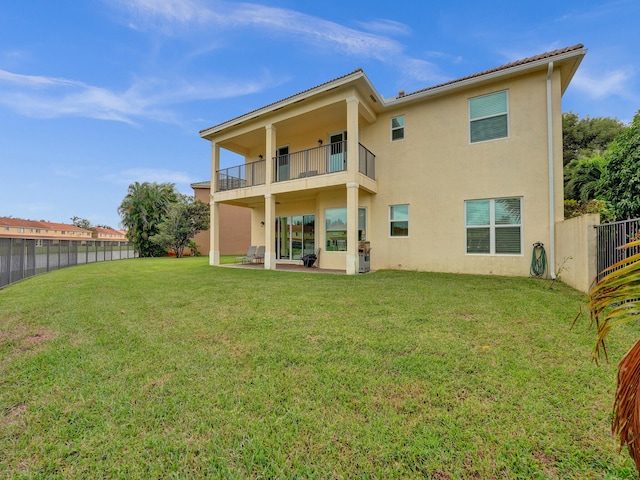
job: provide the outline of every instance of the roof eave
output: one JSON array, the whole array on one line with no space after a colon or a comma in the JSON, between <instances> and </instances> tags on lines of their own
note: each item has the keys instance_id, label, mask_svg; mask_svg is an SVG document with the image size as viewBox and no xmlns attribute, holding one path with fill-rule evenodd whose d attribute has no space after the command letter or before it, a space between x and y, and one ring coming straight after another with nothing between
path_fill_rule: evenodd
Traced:
<instances>
[{"instance_id":1,"label":"roof eave","mask_svg":"<svg viewBox=\"0 0 640 480\"><path fill-rule=\"evenodd\" d=\"M562 81L561 92L564 93L579 66L587 51L585 48L568 52L516 66L459 81L401 97L396 97L385 99L384 106L398 105L409 102L428 97L442 95L454 90L467 88L472 86L490 82L505 77L519 74L530 70L534 70L547 65L552 62L556 63L570 59L575 56L575 61L570 64L570 68L566 76L563 74Z\"/></svg>"},{"instance_id":2,"label":"roof eave","mask_svg":"<svg viewBox=\"0 0 640 480\"><path fill-rule=\"evenodd\" d=\"M214 134L248 121L273 112L317 95L349 84L362 78L371 91L370 95L374 95L375 101L384 105L384 100L373 86L363 70L359 69L345 76L291 96L285 99L266 106L217 125L200 131L200 138L206 138Z\"/></svg>"}]
</instances>

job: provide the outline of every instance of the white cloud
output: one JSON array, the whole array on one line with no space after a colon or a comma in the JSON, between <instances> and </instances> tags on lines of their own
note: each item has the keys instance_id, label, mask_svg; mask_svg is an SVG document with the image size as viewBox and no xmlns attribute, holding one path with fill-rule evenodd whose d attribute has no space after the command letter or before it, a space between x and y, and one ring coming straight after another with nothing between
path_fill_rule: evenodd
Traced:
<instances>
[{"instance_id":1,"label":"white cloud","mask_svg":"<svg viewBox=\"0 0 640 480\"><path fill-rule=\"evenodd\" d=\"M417 59L405 58L399 64L402 70L402 74L421 83L436 83L448 81L449 78L439 73L439 69L432 63L424 60Z\"/></svg>"},{"instance_id":2,"label":"white cloud","mask_svg":"<svg viewBox=\"0 0 640 480\"><path fill-rule=\"evenodd\" d=\"M77 82L69 80L42 76L18 74L4 70L0 70L0 81L20 86L28 87L41 88L53 87L57 86L62 87L81 87L85 85L80 82Z\"/></svg>"},{"instance_id":3,"label":"white cloud","mask_svg":"<svg viewBox=\"0 0 640 480\"><path fill-rule=\"evenodd\" d=\"M144 118L171 123L180 123L175 114L168 106L195 100L201 100L227 98L258 92L269 86L282 82L282 78L274 81L266 71L255 79L240 80L212 78L191 82L182 79L168 80L149 78L138 80L125 91L119 92L73 80L34 75L17 74L4 70L0 70L0 98L0 103L23 115L38 118L53 118L71 116L123 122L136 125L137 120Z\"/></svg>"},{"instance_id":4,"label":"white cloud","mask_svg":"<svg viewBox=\"0 0 640 480\"><path fill-rule=\"evenodd\" d=\"M124 9L128 11L132 14L129 25L133 29L142 29L146 28L150 25L165 27L172 23L184 23L192 21L196 21L203 18L202 11L197 2L190 0L119 0L115 1Z\"/></svg>"},{"instance_id":5,"label":"white cloud","mask_svg":"<svg viewBox=\"0 0 640 480\"><path fill-rule=\"evenodd\" d=\"M463 57L459 55L453 55L445 52L433 51L428 51L425 55L429 58L434 58L438 59L445 60L453 64L459 64L463 62Z\"/></svg>"},{"instance_id":6,"label":"white cloud","mask_svg":"<svg viewBox=\"0 0 640 480\"><path fill-rule=\"evenodd\" d=\"M368 22L358 22L357 24L367 31L383 34L409 35L411 32L411 28L407 25L396 21L385 19L378 19Z\"/></svg>"},{"instance_id":7,"label":"white cloud","mask_svg":"<svg viewBox=\"0 0 640 480\"><path fill-rule=\"evenodd\" d=\"M197 27L204 27L207 37L207 42L211 42L212 33L230 29L250 28L259 33L270 33L288 37L295 41L320 46L323 51L334 51L338 49L349 55L366 59L374 59L387 64L410 64L414 62L428 63L427 61L408 57L404 52L404 45L386 36L388 34L409 34L410 30L406 25L390 20L376 20L372 22L360 24L364 29L378 33L371 33L347 27L340 24L293 10L268 6L254 3L217 1L205 3L197 0L187 0L181 8L174 10L173 5L180 0L131 0L120 2L129 12L133 12L138 20L149 28L157 28L166 32L169 25L173 26L173 34L182 29L184 36L197 36ZM405 72L417 72L419 79L425 78L424 69L404 68ZM435 70L435 65L431 65L428 69ZM203 46L199 45L199 51L203 51Z\"/></svg>"},{"instance_id":8,"label":"white cloud","mask_svg":"<svg viewBox=\"0 0 640 480\"><path fill-rule=\"evenodd\" d=\"M618 96L624 98L630 98L629 92L633 89L628 87L633 75L627 70L615 70L602 73L598 75L594 75L583 69L577 72L572 82L572 87L581 91L585 94L594 99L600 99L612 96Z\"/></svg>"}]
</instances>

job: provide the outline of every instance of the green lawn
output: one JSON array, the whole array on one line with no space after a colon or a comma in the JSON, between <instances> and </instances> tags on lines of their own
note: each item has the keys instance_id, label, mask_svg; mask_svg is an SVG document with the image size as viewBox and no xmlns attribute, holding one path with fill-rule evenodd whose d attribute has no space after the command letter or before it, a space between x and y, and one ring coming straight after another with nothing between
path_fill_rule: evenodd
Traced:
<instances>
[{"instance_id":1,"label":"green lawn","mask_svg":"<svg viewBox=\"0 0 640 480\"><path fill-rule=\"evenodd\" d=\"M621 456L609 431L617 360L640 334L638 325L626 325L613 332L608 345L611 364L595 365L590 358L595 337L586 320L569 329L582 301L581 295L567 287L533 279L385 271L359 276L349 276L208 267L206 258L116 260L70 268L39 276L0 290L0 478L423 478L440 479L485 478L637 478L625 451Z\"/></svg>"}]
</instances>

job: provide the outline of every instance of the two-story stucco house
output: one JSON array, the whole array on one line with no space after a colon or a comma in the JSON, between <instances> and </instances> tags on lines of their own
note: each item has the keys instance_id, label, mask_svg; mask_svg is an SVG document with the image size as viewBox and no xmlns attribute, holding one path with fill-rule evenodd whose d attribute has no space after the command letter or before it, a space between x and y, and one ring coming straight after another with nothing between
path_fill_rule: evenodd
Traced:
<instances>
[{"instance_id":1,"label":"two-story stucco house","mask_svg":"<svg viewBox=\"0 0 640 480\"><path fill-rule=\"evenodd\" d=\"M555 224L563 220L563 189L561 99L586 52L581 44L538 55L415 92L384 99L361 69L199 132L212 145L211 239L210 264L219 265L219 208L225 203L251 209L251 244L265 246L264 269L274 269L279 262L299 261L302 254L320 249L320 267L345 270L348 275L358 273L358 245L362 239L371 242L371 269L404 269L481 274L528 275L534 242L544 242L550 267L549 275L554 276ZM220 169L220 149L226 149L245 157L242 165Z\"/></svg>"}]
</instances>

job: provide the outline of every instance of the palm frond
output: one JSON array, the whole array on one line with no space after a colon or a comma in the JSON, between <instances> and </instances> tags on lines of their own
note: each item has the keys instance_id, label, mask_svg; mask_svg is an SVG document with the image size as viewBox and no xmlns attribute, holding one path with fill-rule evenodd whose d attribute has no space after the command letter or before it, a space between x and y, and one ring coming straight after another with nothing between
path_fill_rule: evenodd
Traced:
<instances>
[{"instance_id":1,"label":"palm frond","mask_svg":"<svg viewBox=\"0 0 640 480\"><path fill-rule=\"evenodd\" d=\"M617 388L614 406L614 416L612 426L613 433L619 435L620 439L619 452L626 445L630 455L636 465L636 469L640 472L640 346L640 339L634 345L621 360L618 366Z\"/></svg>"},{"instance_id":2,"label":"palm frond","mask_svg":"<svg viewBox=\"0 0 640 480\"><path fill-rule=\"evenodd\" d=\"M590 289L588 306L591 320L597 326L597 337L594 353L596 363L601 354L607 355L605 343L605 338L612 328L631 321L640 319L640 253L635 253L606 269L607 274ZM613 410L612 433L620 438L620 451L626 446L640 474L640 340L638 340L624 356L618 365L617 387ZM622 247L626 251L640 246L640 237L636 236L633 240Z\"/></svg>"}]
</instances>

